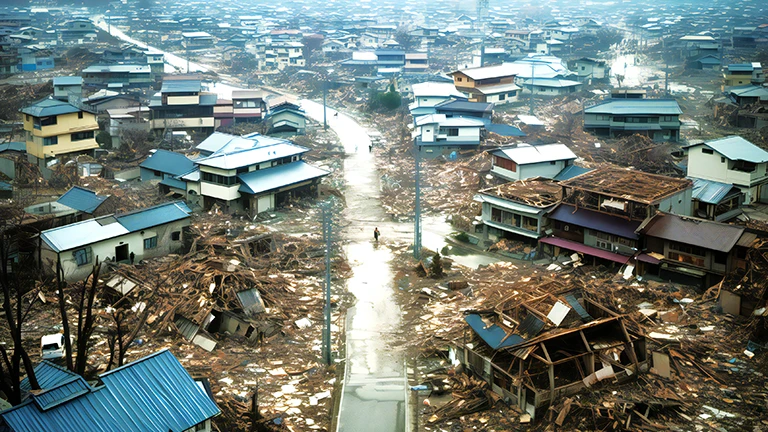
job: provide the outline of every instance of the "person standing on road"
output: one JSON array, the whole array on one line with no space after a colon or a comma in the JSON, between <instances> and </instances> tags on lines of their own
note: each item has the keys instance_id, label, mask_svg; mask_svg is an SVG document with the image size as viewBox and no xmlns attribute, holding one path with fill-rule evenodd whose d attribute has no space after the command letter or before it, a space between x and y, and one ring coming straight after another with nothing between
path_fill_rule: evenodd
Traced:
<instances>
[{"instance_id":1,"label":"person standing on road","mask_svg":"<svg viewBox=\"0 0 768 432\"><path fill-rule=\"evenodd\" d=\"M377 243L380 235L380 233L377 226L374 230L374 238Z\"/></svg>"}]
</instances>

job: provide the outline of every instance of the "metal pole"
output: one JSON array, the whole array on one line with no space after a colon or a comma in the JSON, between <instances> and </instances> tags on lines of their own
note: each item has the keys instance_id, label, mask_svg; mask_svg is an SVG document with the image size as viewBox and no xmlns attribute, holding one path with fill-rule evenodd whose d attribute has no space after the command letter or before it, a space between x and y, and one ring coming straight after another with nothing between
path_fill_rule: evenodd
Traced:
<instances>
[{"instance_id":1,"label":"metal pole","mask_svg":"<svg viewBox=\"0 0 768 432\"><path fill-rule=\"evenodd\" d=\"M532 58L531 61L531 80L530 93L531 91L530 98L530 115L534 116L534 74L535 76L534 63Z\"/></svg>"},{"instance_id":2,"label":"metal pole","mask_svg":"<svg viewBox=\"0 0 768 432\"><path fill-rule=\"evenodd\" d=\"M327 77L323 82L323 118L324 130L327 130Z\"/></svg>"},{"instance_id":3,"label":"metal pole","mask_svg":"<svg viewBox=\"0 0 768 432\"><path fill-rule=\"evenodd\" d=\"M331 219L330 203L327 202L323 204L323 228L325 244L325 302L324 311L325 319L323 333L323 356L326 364L331 365L332 361L331 348L332 348L331 337L331 246L331 236L332 232Z\"/></svg>"},{"instance_id":4,"label":"metal pole","mask_svg":"<svg viewBox=\"0 0 768 432\"><path fill-rule=\"evenodd\" d=\"M420 176L420 148L417 142L418 138L414 138L414 150L415 172L415 202L414 207L415 211L414 218L414 258L419 260L420 258L422 234L421 229L421 212L420 197L421 193Z\"/></svg>"}]
</instances>

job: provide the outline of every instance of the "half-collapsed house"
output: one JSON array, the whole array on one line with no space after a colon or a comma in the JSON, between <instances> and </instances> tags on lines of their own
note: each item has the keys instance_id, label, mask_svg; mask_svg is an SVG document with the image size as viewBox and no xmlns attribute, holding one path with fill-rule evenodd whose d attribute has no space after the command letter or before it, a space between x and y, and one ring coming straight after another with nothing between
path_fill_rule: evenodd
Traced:
<instances>
[{"instance_id":1,"label":"half-collapsed house","mask_svg":"<svg viewBox=\"0 0 768 432\"><path fill-rule=\"evenodd\" d=\"M521 302L515 295L505 300L493 311L466 314L465 321L469 324L464 339L451 348L451 358L462 364L470 371L491 384L492 389L508 403L516 405L534 418L546 411L546 407L559 399L599 385L603 382L622 382L649 370L645 337L628 330L621 316L583 296L580 291L571 291L559 295L547 294Z\"/></svg>"}]
</instances>

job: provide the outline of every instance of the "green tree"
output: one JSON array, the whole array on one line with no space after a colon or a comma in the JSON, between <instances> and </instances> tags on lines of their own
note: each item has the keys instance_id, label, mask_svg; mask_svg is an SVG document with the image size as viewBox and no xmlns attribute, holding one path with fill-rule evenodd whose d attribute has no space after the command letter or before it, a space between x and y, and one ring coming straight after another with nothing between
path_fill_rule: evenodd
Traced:
<instances>
[{"instance_id":1,"label":"green tree","mask_svg":"<svg viewBox=\"0 0 768 432\"><path fill-rule=\"evenodd\" d=\"M433 256L430 271L432 278L441 278L444 274L442 260L441 256L439 252L435 252L435 255Z\"/></svg>"}]
</instances>

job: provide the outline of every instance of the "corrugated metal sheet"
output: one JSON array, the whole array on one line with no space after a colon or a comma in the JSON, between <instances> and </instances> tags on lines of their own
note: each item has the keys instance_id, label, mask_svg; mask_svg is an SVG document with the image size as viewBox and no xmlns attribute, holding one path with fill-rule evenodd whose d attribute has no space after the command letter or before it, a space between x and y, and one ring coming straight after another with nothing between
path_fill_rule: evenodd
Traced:
<instances>
[{"instance_id":1,"label":"corrugated metal sheet","mask_svg":"<svg viewBox=\"0 0 768 432\"><path fill-rule=\"evenodd\" d=\"M195 162L199 165L228 170L232 170L240 167L244 167L282 158L306 153L309 149L304 147L293 144L286 141L265 146L257 146L243 150L232 151L228 152L221 152Z\"/></svg>"},{"instance_id":2,"label":"corrugated metal sheet","mask_svg":"<svg viewBox=\"0 0 768 432\"><path fill-rule=\"evenodd\" d=\"M585 173L591 171L591 169L578 166L574 165L569 165L557 174L552 180L559 181L564 181L577 176Z\"/></svg>"},{"instance_id":3,"label":"corrugated metal sheet","mask_svg":"<svg viewBox=\"0 0 768 432\"><path fill-rule=\"evenodd\" d=\"M510 125L502 124L495 124L491 123L486 125L485 128L489 131L502 136L510 136L519 137L526 136L526 134L516 127Z\"/></svg>"},{"instance_id":4,"label":"corrugated metal sheet","mask_svg":"<svg viewBox=\"0 0 768 432\"><path fill-rule=\"evenodd\" d=\"M678 115L683 113L678 104L674 99L609 99L609 100L585 109L584 112L588 114L639 115Z\"/></svg>"},{"instance_id":5,"label":"corrugated metal sheet","mask_svg":"<svg viewBox=\"0 0 768 432\"><path fill-rule=\"evenodd\" d=\"M298 161L262 170L253 171L248 173L237 176L241 182L240 192L251 194L257 194L325 176L329 174L329 172L313 166L303 161Z\"/></svg>"},{"instance_id":6,"label":"corrugated metal sheet","mask_svg":"<svg viewBox=\"0 0 768 432\"><path fill-rule=\"evenodd\" d=\"M201 91L202 85L200 80L164 80L162 84L161 93L185 93L189 92L196 93Z\"/></svg>"},{"instance_id":7,"label":"corrugated metal sheet","mask_svg":"<svg viewBox=\"0 0 768 432\"><path fill-rule=\"evenodd\" d=\"M739 239L744 231L742 227L698 219L686 218L669 214L657 214L644 230L645 235L721 252L729 252Z\"/></svg>"},{"instance_id":8,"label":"corrugated metal sheet","mask_svg":"<svg viewBox=\"0 0 768 432\"><path fill-rule=\"evenodd\" d=\"M191 212L185 203L179 201L177 202L167 203L130 213L122 215L115 216L119 224L125 227L128 231L133 232L171 222L187 218Z\"/></svg>"},{"instance_id":9,"label":"corrugated metal sheet","mask_svg":"<svg viewBox=\"0 0 768 432\"><path fill-rule=\"evenodd\" d=\"M577 312L583 322L589 322L595 320L586 310L578 300L574 294L567 294L564 298L568 304L573 308L573 310Z\"/></svg>"},{"instance_id":10,"label":"corrugated metal sheet","mask_svg":"<svg viewBox=\"0 0 768 432\"><path fill-rule=\"evenodd\" d=\"M108 197L96 195L95 192L78 186L74 186L60 197L57 202L79 211L90 214L94 212Z\"/></svg>"},{"instance_id":11,"label":"corrugated metal sheet","mask_svg":"<svg viewBox=\"0 0 768 432\"><path fill-rule=\"evenodd\" d=\"M696 178L690 178L693 182L692 199L711 204L719 204L726 196L739 194L741 192L731 184L722 183L713 181ZM733 190L732 195L730 192Z\"/></svg>"},{"instance_id":12,"label":"corrugated metal sheet","mask_svg":"<svg viewBox=\"0 0 768 432\"><path fill-rule=\"evenodd\" d=\"M529 313L519 325L517 331L523 338L527 340L531 339L537 335L541 332L545 325L544 321L540 320L534 315Z\"/></svg>"},{"instance_id":13,"label":"corrugated metal sheet","mask_svg":"<svg viewBox=\"0 0 768 432\"><path fill-rule=\"evenodd\" d=\"M521 144L516 147L500 149L492 153L495 155L501 153L502 157L513 161L520 165L540 163L545 162L576 159L576 155L564 144L555 144L537 145Z\"/></svg>"},{"instance_id":14,"label":"corrugated metal sheet","mask_svg":"<svg viewBox=\"0 0 768 432\"><path fill-rule=\"evenodd\" d=\"M494 324L488 327L478 314L470 314L465 317L465 320L475 332L479 336L494 350L501 348L514 346L524 342L525 340L517 334L508 334L500 327Z\"/></svg>"},{"instance_id":15,"label":"corrugated metal sheet","mask_svg":"<svg viewBox=\"0 0 768 432\"><path fill-rule=\"evenodd\" d=\"M35 103L22 109L21 112L36 117L43 117L52 116L70 113L75 113L81 111L79 108L66 102L51 98L47 98Z\"/></svg>"},{"instance_id":16,"label":"corrugated metal sheet","mask_svg":"<svg viewBox=\"0 0 768 432\"><path fill-rule=\"evenodd\" d=\"M248 290L237 292L237 296L242 305L243 309L247 315L254 315L259 314L265 312L265 306L257 288L253 288Z\"/></svg>"},{"instance_id":17,"label":"corrugated metal sheet","mask_svg":"<svg viewBox=\"0 0 768 432\"><path fill-rule=\"evenodd\" d=\"M42 411L33 400L15 407L0 414L13 432L69 432L76 431L99 432L182 432L220 413L217 406L189 375L176 358L167 350L163 350L102 375L101 379L104 385L72 398L74 393L68 393L69 400L49 406L48 410Z\"/></svg>"},{"instance_id":18,"label":"corrugated metal sheet","mask_svg":"<svg viewBox=\"0 0 768 432\"><path fill-rule=\"evenodd\" d=\"M768 162L768 151L762 149L741 137L737 136L729 136L722 138L705 142L704 144L731 160L741 160L756 163Z\"/></svg>"},{"instance_id":19,"label":"corrugated metal sheet","mask_svg":"<svg viewBox=\"0 0 768 432\"><path fill-rule=\"evenodd\" d=\"M74 373L47 360L44 360L34 368L35 373L38 383L43 390L49 389L57 386L64 382L78 376ZM28 378L26 377L20 382L20 388L24 391L29 391L31 388Z\"/></svg>"},{"instance_id":20,"label":"corrugated metal sheet","mask_svg":"<svg viewBox=\"0 0 768 432\"><path fill-rule=\"evenodd\" d=\"M91 388L83 378L79 376L74 376L56 386L41 393L33 395L34 402L41 410L45 411L91 391Z\"/></svg>"}]
</instances>

